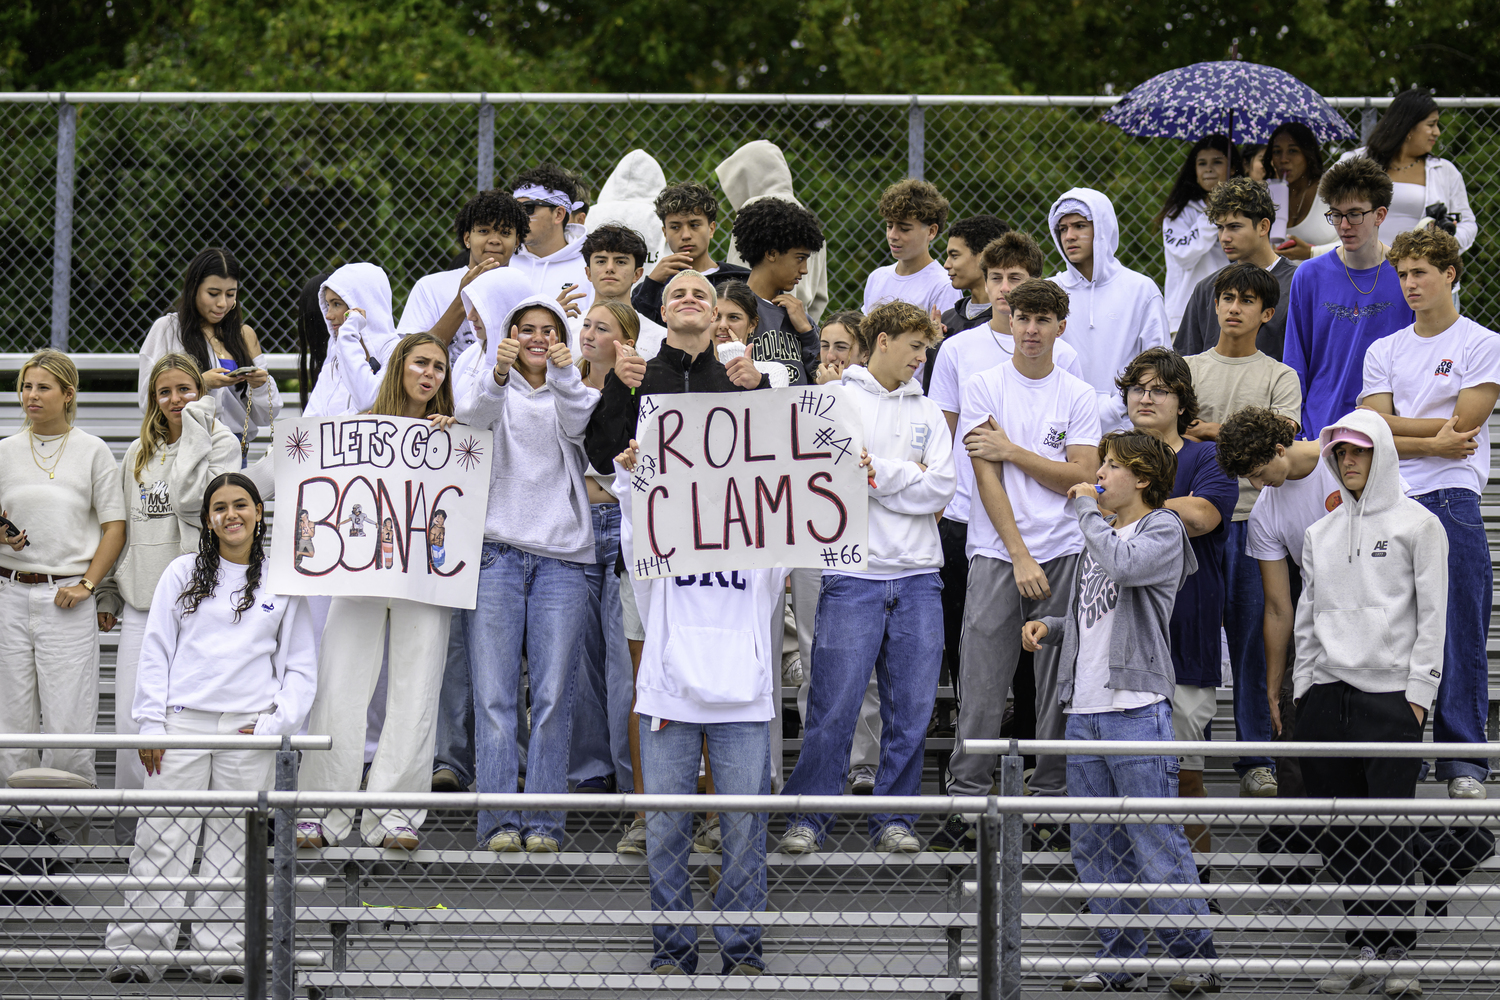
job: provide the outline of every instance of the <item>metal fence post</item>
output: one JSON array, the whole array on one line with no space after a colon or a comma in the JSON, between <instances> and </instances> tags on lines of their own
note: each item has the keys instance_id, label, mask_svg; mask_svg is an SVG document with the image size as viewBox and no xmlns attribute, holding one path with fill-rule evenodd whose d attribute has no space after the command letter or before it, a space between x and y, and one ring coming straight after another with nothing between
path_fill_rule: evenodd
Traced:
<instances>
[{"instance_id":1,"label":"metal fence post","mask_svg":"<svg viewBox=\"0 0 1500 1000\"><path fill-rule=\"evenodd\" d=\"M482 192L494 188L494 133L495 107L487 101L486 94L481 93L478 116L477 151L477 174L478 190Z\"/></svg>"},{"instance_id":2,"label":"metal fence post","mask_svg":"<svg viewBox=\"0 0 1500 1000\"><path fill-rule=\"evenodd\" d=\"M1366 144L1378 121L1378 112L1372 105L1370 97L1366 97L1364 107L1361 112L1361 142Z\"/></svg>"},{"instance_id":3,"label":"metal fence post","mask_svg":"<svg viewBox=\"0 0 1500 1000\"><path fill-rule=\"evenodd\" d=\"M245 818L246 837L245 886L245 938L246 1000L265 1000L267 985L266 951L267 933L267 888L266 849L268 833L267 812L261 808L247 810Z\"/></svg>"},{"instance_id":4,"label":"metal fence post","mask_svg":"<svg viewBox=\"0 0 1500 1000\"><path fill-rule=\"evenodd\" d=\"M908 122L908 161L907 174L909 178L925 179L925 110L916 96L912 96L910 104Z\"/></svg>"},{"instance_id":5,"label":"metal fence post","mask_svg":"<svg viewBox=\"0 0 1500 1000\"><path fill-rule=\"evenodd\" d=\"M1022 877L1024 825L1020 813L1007 813L1000 822L999 899L998 933L999 943L999 1000L1021 1000L1022 898ZM1017 752L1013 741L1010 753L1001 758L1001 775L1000 788L1001 796L1019 800L1023 793L1023 759Z\"/></svg>"},{"instance_id":6,"label":"metal fence post","mask_svg":"<svg viewBox=\"0 0 1500 1000\"><path fill-rule=\"evenodd\" d=\"M296 853L295 844L295 815L292 809L276 809L275 814L275 833L272 902L272 924L271 993L273 1000L292 1000L294 992L295 880ZM283 737L282 750L276 753L275 790L280 791L296 791L298 754L290 749L290 737ZM263 840L260 850L264 858L265 845Z\"/></svg>"},{"instance_id":7,"label":"metal fence post","mask_svg":"<svg viewBox=\"0 0 1500 1000\"><path fill-rule=\"evenodd\" d=\"M50 342L53 349L65 352L69 350L69 331L74 211L75 159L77 117L76 108L61 95L59 107L57 146L52 301Z\"/></svg>"},{"instance_id":8,"label":"metal fence post","mask_svg":"<svg viewBox=\"0 0 1500 1000\"><path fill-rule=\"evenodd\" d=\"M997 860L1001 822L999 817L996 797L992 795L988 801L987 811L979 819L976 844L977 857L978 955L979 1000L999 1000L1001 993L998 880L999 876Z\"/></svg>"}]
</instances>

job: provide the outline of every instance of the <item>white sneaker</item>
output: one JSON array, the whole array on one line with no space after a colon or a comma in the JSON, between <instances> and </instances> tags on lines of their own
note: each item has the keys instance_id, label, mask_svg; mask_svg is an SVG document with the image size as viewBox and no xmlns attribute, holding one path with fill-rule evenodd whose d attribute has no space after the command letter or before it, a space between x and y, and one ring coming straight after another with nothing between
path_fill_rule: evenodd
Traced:
<instances>
[{"instance_id":1,"label":"white sneaker","mask_svg":"<svg viewBox=\"0 0 1500 1000\"><path fill-rule=\"evenodd\" d=\"M1063 990L1090 992L1121 991L1137 991L1146 989L1148 984L1148 975L1130 976L1120 980L1106 979L1101 973L1091 973L1066 980L1063 985Z\"/></svg>"},{"instance_id":2,"label":"white sneaker","mask_svg":"<svg viewBox=\"0 0 1500 1000\"><path fill-rule=\"evenodd\" d=\"M1318 992L1331 994L1349 992L1368 993L1379 978L1376 974L1363 971L1350 973L1332 972L1317 983L1316 988ZM1373 961L1377 959L1377 954L1374 948L1367 946L1360 948L1358 961Z\"/></svg>"},{"instance_id":3,"label":"white sneaker","mask_svg":"<svg viewBox=\"0 0 1500 1000\"><path fill-rule=\"evenodd\" d=\"M1487 799L1487 791L1483 783L1475 778L1467 776L1461 776L1451 779L1448 783L1448 798L1453 799Z\"/></svg>"},{"instance_id":4,"label":"white sneaker","mask_svg":"<svg viewBox=\"0 0 1500 1000\"><path fill-rule=\"evenodd\" d=\"M1388 997L1420 997L1424 993L1418 977L1403 973L1390 973L1385 976L1381 986L1382 992ZM1380 957L1386 961L1397 962L1407 960L1407 950L1399 946L1392 946ZM1471 778L1454 780L1475 780Z\"/></svg>"},{"instance_id":5,"label":"white sneaker","mask_svg":"<svg viewBox=\"0 0 1500 1000\"><path fill-rule=\"evenodd\" d=\"M876 846L876 850L885 853L917 853L921 851L921 843L906 826L893 823L883 829Z\"/></svg>"},{"instance_id":6,"label":"white sneaker","mask_svg":"<svg viewBox=\"0 0 1500 1000\"><path fill-rule=\"evenodd\" d=\"M783 688L799 689L806 681L806 673L800 655L792 655L782 663L781 673Z\"/></svg>"},{"instance_id":7,"label":"white sneaker","mask_svg":"<svg viewBox=\"0 0 1500 1000\"><path fill-rule=\"evenodd\" d=\"M1278 792L1278 783L1273 771L1267 767L1258 767L1250 769L1240 780L1240 797L1275 797Z\"/></svg>"},{"instance_id":8,"label":"white sneaker","mask_svg":"<svg viewBox=\"0 0 1500 1000\"><path fill-rule=\"evenodd\" d=\"M800 825L792 828L782 837L779 843L779 852L793 854L803 854L814 853L818 848L816 832L809 827Z\"/></svg>"},{"instance_id":9,"label":"white sneaker","mask_svg":"<svg viewBox=\"0 0 1500 1000\"><path fill-rule=\"evenodd\" d=\"M851 770L850 774L851 790L852 794L865 795L872 794L875 784L876 773L874 768L867 765L861 765Z\"/></svg>"}]
</instances>

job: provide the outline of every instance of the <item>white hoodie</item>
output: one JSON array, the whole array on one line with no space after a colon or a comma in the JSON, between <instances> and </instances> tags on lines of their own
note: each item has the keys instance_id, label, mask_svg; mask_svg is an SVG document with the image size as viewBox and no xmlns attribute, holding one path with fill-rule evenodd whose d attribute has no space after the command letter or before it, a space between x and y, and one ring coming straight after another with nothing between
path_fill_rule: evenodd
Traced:
<instances>
[{"instance_id":1,"label":"white hoodie","mask_svg":"<svg viewBox=\"0 0 1500 1000\"><path fill-rule=\"evenodd\" d=\"M630 577L646 636L635 684L637 713L646 719L693 723L766 722L774 718L772 669L780 670L780 645L771 646L771 613L783 599L788 569L776 568L640 580ZM616 463L614 489L621 506L621 551L627 567L634 563L631 475Z\"/></svg>"},{"instance_id":2,"label":"white hoodie","mask_svg":"<svg viewBox=\"0 0 1500 1000\"><path fill-rule=\"evenodd\" d=\"M1354 410L1323 430L1318 441L1325 448L1338 428L1348 428L1366 435L1375 443L1370 472L1359 500L1344 486L1332 453L1323 459L1340 483L1341 505L1309 527L1304 536L1302 569L1304 584L1295 619L1294 697L1301 698L1312 685L1341 681L1367 693L1404 691L1408 701L1430 711L1443 673L1448 591L1448 540L1440 520L1420 503L1405 496L1392 434L1385 420L1371 410Z\"/></svg>"},{"instance_id":3,"label":"white hoodie","mask_svg":"<svg viewBox=\"0 0 1500 1000\"><path fill-rule=\"evenodd\" d=\"M793 194L792 175L782 150L769 140L755 140L737 149L715 168L721 186L733 210L737 212L751 201L766 197L775 197L801 204ZM809 317L817 324L828 302L827 243L823 249L812 255L807 264L808 272L791 292L806 306ZM725 259L732 263L749 266L732 244Z\"/></svg>"},{"instance_id":4,"label":"white hoodie","mask_svg":"<svg viewBox=\"0 0 1500 1000\"><path fill-rule=\"evenodd\" d=\"M398 339L393 319L390 283L385 272L375 264L362 262L342 265L320 287L319 300L326 303L325 292L332 290L351 309L336 333L328 322L330 341L327 358L302 415L308 417L332 417L364 412L372 406L378 392L381 376L371 370L367 358L375 358L383 367L388 360ZM353 312L356 308L364 310L364 314Z\"/></svg>"},{"instance_id":5,"label":"white hoodie","mask_svg":"<svg viewBox=\"0 0 1500 1000\"><path fill-rule=\"evenodd\" d=\"M1056 247L1067 267L1051 279L1070 295L1065 336L1080 356L1084 380L1096 390L1102 432L1129 429L1124 403L1114 381L1130 361L1147 348L1171 346L1162 292L1148 276L1124 267L1115 257L1119 241L1119 226L1111 201L1099 191L1078 187L1065 192L1050 209L1047 221ZM1066 201L1080 201L1089 208L1094 227L1093 280L1086 280L1073 264L1068 262L1057 233L1057 221L1067 213L1059 210Z\"/></svg>"},{"instance_id":6,"label":"white hoodie","mask_svg":"<svg viewBox=\"0 0 1500 1000\"><path fill-rule=\"evenodd\" d=\"M936 517L953 498L956 488L956 471L952 444L943 410L921 392L920 379L911 379L889 392L862 365L845 369L841 383L852 390L845 395L862 411L865 447L871 456L874 481L869 488L867 553L859 573L849 574L882 580L937 571L944 565Z\"/></svg>"},{"instance_id":7,"label":"white hoodie","mask_svg":"<svg viewBox=\"0 0 1500 1000\"><path fill-rule=\"evenodd\" d=\"M659 163L644 150L634 149L623 158L605 182L596 201L590 208L584 227L590 234L604 224L618 224L634 230L644 239L648 250L643 272L648 274L666 251L662 224L655 211L655 200L666 186L666 178ZM656 355L665 339L666 329L659 323L637 312L641 329L635 346L636 352L648 360ZM569 343L576 353L585 312L569 320Z\"/></svg>"},{"instance_id":8,"label":"white hoodie","mask_svg":"<svg viewBox=\"0 0 1500 1000\"><path fill-rule=\"evenodd\" d=\"M594 300L594 290L586 274L582 247L586 234L584 226L568 222L564 231L567 242L561 249L546 257L537 257L523 243L512 258L508 267L529 280L531 293L544 297L554 306L565 285L574 284L585 295L573 303L580 309L579 316L586 315ZM573 326L567 326L570 349L577 353L576 327L581 326L581 320Z\"/></svg>"}]
</instances>

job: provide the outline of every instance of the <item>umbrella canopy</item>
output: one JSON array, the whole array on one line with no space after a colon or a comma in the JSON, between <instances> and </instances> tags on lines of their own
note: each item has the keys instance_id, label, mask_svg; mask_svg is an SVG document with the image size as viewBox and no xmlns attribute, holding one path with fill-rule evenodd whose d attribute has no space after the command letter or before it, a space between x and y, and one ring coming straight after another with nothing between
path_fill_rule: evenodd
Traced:
<instances>
[{"instance_id":1,"label":"umbrella canopy","mask_svg":"<svg viewBox=\"0 0 1500 1000\"><path fill-rule=\"evenodd\" d=\"M1264 142L1282 122L1295 121L1307 125L1322 143L1356 138L1349 124L1317 93L1291 75L1276 68L1243 61L1220 61L1200 63L1159 74L1130 91L1101 118L1131 135L1194 141L1211 133L1225 133L1237 142Z\"/></svg>"}]
</instances>

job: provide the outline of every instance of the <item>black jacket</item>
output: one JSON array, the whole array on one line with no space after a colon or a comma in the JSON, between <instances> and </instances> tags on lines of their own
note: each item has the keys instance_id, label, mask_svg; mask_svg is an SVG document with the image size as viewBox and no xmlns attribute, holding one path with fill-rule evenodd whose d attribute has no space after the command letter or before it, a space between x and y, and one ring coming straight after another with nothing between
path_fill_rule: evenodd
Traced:
<instances>
[{"instance_id":1,"label":"black jacket","mask_svg":"<svg viewBox=\"0 0 1500 1000\"><path fill-rule=\"evenodd\" d=\"M947 338L965 330L989 323L993 315L992 307L982 310L978 315L971 318L967 313L967 308L973 297L968 292L951 308L942 314L941 320L946 330L944 338L936 347L928 349L926 362L921 372L921 383L924 394L928 392L937 356Z\"/></svg>"},{"instance_id":2,"label":"black jacket","mask_svg":"<svg viewBox=\"0 0 1500 1000\"><path fill-rule=\"evenodd\" d=\"M601 398L592 415L585 434L585 453L594 470L600 473L613 473L615 457L624 450L635 436L641 397L653 394L696 392L736 392L744 390L730 379L712 344L695 357L664 343L656 357L648 361L642 385L632 392L612 371L606 375ZM769 387L769 378L762 375L759 388Z\"/></svg>"},{"instance_id":3,"label":"black jacket","mask_svg":"<svg viewBox=\"0 0 1500 1000\"><path fill-rule=\"evenodd\" d=\"M631 303L637 312L659 323L664 323L661 312L665 283L655 281L648 275L632 290ZM720 261L715 271L705 276L715 288L730 280L737 279L743 280L749 275L749 270L742 266Z\"/></svg>"}]
</instances>

